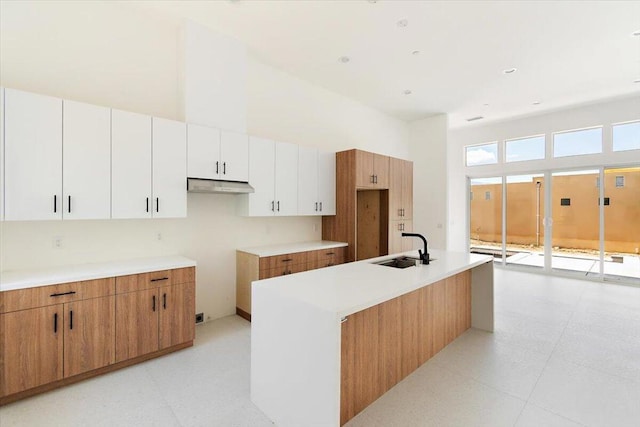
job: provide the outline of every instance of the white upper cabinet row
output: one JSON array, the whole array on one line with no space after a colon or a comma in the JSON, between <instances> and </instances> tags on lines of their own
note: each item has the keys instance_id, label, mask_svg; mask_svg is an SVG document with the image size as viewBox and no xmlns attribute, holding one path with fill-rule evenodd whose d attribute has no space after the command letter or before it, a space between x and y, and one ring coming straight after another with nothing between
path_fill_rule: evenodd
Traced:
<instances>
[{"instance_id":1,"label":"white upper cabinet row","mask_svg":"<svg viewBox=\"0 0 640 427\"><path fill-rule=\"evenodd\" d=\"M336 191L335 192L336 178L335 153L321 151L315 148L303 147L299 147L299 162L298 169L299 173L298 182L298 215L336 215L335 197Z\"/></svg>"},{"instance_id":2,"label":"white upper cabinet row","mask_svg":"<svg viewBox=\"0 0 640 427\"><path fill-rule=\"evenodd\" d=\"M249 178L248 150L249 150L248 138L246 134L228 131L222 131L218 129L189 123L187 127L188 141L188 176L192 178L217 179L221 180L247 182Z\"/></svg>"},{"instance_id":3,"label":"white upper cabinet row","mask_svg":"<svg viewBox=\"0 0 640 427\"><path fill-rule=\"evenodd\" d=\"M186 125L182 123L10 89L6 89L4 95L4 190L4 220L104 219L119 218L186 217Z\"/></svg>"}]
</instances>

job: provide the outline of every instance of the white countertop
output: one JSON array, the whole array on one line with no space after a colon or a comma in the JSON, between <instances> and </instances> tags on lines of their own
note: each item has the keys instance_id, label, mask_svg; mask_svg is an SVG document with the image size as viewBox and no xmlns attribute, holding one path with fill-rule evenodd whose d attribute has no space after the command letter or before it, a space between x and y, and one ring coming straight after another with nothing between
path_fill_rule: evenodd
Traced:
<instances>
[{"instance_id":1,"label":"white countertop","mask_svg":"<svg viewBox=\"0 0 640 427\"><path fill-rule=\"evenodd\" d=\"M344 242L327 241L324 240L320 241L314 241L290 243L264 246L237 249L237 250L262 257L274 256L302 252L327 249L348 246L348 244Z\"/></svg>"},{"instance_id":2,"label":"white countertop","mask_svg":"<svg viewBox=\"0 0 640 427\"><path fill-rule=\"evenodd\" d=\"M366 260L253 282L254 287L268 287L283 297L296 299L328 311L334 312L340 316L346 316L412 291L458 273L488 262L493 262L493 256L436 250L431 249L430 256L436 259L429 264L400 269L373 264L373 262L404 255L418 257L417 251L413 251Z\"/></svg>"},{"instance_id":3,"label":"white countertop","mask_svg":"<svg viewBox=\"0 0 640 427\"><path fill-rule=\"evenodd\" d=\"M4 271L0 272L0 291L12 290L47 285L80 281L142 273L161 270L196 266L196 261L180 256L165 256L161 257L140 258L117 261L53 267L40 269Z\"/></svg>"}]
</instances>

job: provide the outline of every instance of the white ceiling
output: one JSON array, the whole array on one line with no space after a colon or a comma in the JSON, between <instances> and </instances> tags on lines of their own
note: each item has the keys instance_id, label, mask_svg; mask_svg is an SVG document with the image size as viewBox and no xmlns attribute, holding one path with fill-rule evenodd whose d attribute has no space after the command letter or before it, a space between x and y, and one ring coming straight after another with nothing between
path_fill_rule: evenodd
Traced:
<instances>
[{"instance_id":1,"label":"white ceiling","mask_svg":"<svg viewBox=\"0 0 640 427\"><path fill-rule=\"evenodd\" d=\"M152 11L188 18L243 41L257 58L291 74L364 103L395 117L409 121L448 112L451 127L465 126L467 117L485 116L481 123L620 96L640 95L640 83L633 82L640 77L640 36L631 35L640 29L640 1L444 1L356 0L204 1L144 1L137 5ZM517 72L505 76L503 69L517 67ZM351 59L346 65L337 61L342 55ZM397 22L403 19L408 21L407 27L398 27Z\"/></svg>"}]
</instances>

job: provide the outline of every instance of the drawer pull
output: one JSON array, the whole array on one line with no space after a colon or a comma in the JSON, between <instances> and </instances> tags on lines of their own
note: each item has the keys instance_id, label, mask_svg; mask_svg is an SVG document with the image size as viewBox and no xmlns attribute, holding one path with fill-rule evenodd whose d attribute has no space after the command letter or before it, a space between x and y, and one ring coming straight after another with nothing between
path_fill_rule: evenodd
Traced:
<instances>
[{"instance_id":1,"label":"drawer pull","mask_svg":"<svg viewBox=\"0 0 640 427\"><path fill-rule=\"evenodd\" d=\"M155 313L156 309L156 299L155 294L152 298L152 309Z\"/></svg>"},{"instance_id":2,"label":"drawer pull","mask_svg":"<svg viewBox=\"0 0 640 427\"><path fill-rule=\"evenodd\" d=\"M50 297L56 297L60 296L76 294L76 291L67 291L69 292L59 293L55 293L50 295Z\"/></svg>"},{"instance_id":3,"label":"drawer pull","mask_svg":"<svg viewBox=\"0 0 640 427\"><path fill-rule=\"evenodd\" d=\"M163 295L163 309L167 310L166 309L166 299L167 295L165 292Z\"/></svg>"},{"instance_id":4,"label":"drawer pull","mask_svg":"<svg viewBox=\"0 0 640 427\"><path fill-rule=\"evenodd\" d=\"M152 279L149 281L154 282L167 280L170 278L166 277L164 277L162 278Z\"/></svg>"},{"instance_id":5,"label":"drawer pull","mask_svg":"<svg viewBox=\"0 0 640 427\"><path fill-rule=\"evenodd\" d=\"M335 252L327 252L326 255L328 256L335 255Z\"/></svg>"},{"instance_id":6,"label":"drawer pull","mask_svg":"<svg viewBox=\"0 0 640 427\"><path fill-rule=\"evenodd\" d=\"M292 258L286 258L288 259L283 259L282 262L289 262L293 260Z\"/></svg>"}]
</instances>

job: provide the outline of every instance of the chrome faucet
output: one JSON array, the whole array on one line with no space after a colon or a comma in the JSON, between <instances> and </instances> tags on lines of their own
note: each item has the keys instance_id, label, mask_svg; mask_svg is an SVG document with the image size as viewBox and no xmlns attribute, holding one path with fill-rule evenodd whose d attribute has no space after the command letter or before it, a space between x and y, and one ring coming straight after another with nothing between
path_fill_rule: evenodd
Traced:
<instances>
[{"instance_id":1,"label":"chrome faucet","mask_svg":"<svg viewBox=\"0 0 640 427\"><path fill-rule=\"evenodd\" d=\"M421 238L424 244L424 252L420 250L418 250L418 251L420 258L422 264L428 265L429 263L429 256L427 246L427 241L425 237L420 234L414 233L404 233L403 231L402 236L405 237L416 237Z\"/></svg>"}]
</instances>

